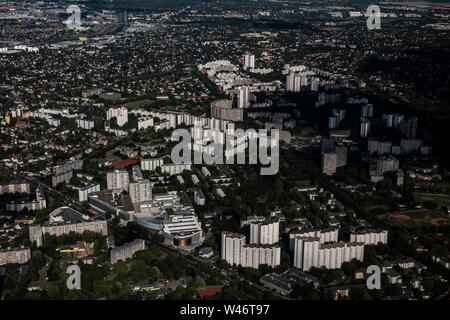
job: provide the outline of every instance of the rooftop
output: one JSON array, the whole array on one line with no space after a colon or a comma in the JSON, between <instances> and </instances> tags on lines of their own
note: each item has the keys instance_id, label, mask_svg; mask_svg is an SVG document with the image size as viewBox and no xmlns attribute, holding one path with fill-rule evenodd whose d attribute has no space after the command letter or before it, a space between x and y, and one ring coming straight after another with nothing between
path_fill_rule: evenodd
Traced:
<instances>
[{"instance_id":1,"label":"rooftop","mask_svg":"<svg viewBox=\"0 0 450 320\"><path fill-rule=\"evenodd\" d=\"M77 223L89 221L90 219L87 215L83 215L83 214L69 207L65 206L58 208L51 212L49 216L49 224L54 223L62 222L67 223Z\"/></svg>"}]
</instances>

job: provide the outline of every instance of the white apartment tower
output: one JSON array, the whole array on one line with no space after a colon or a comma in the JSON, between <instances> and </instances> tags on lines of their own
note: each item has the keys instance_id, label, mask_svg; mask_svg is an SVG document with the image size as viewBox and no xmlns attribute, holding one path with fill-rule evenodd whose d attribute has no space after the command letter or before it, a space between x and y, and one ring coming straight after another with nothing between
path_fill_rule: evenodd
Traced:
<instances>
[{"instance_id":1,"label":"white apartment tower","mask_svg":"<svg viewBox=\"0 0 450 320\"><path fill-rule=\"evenodd\" d=\"M241 249L241 263L240 263L243 267L247 267L251 268L258 269L261 264L266 264L273 268L280 265L281 250L280 246L276 245L252 244L246 244Z\"/></svg>"},{"instance_id":2,"label":"white apartment tower","mask_svg":"<svg viewBox=\"0 0 450 320\"><path fill-rule=\"evenodd\" d=\"M116 117L118 126L122 127L122 126L128 122L128 111L126 108L122 107L118 108L111 108L108 110L106 115L107 119L108 120L109 120L114 117Z\"/></svg>"},{"instance_id":3,"label":"white apartment tower","mask_svg":"<svg viewBox=\"0 0 450 320\"><path fill-rule=\"evenodd\" d=\"M286 91L296 92L300 92L301 91L301 87L307 85L307 78L301 75L302 74L293 73L289 73L286 77Z\"/></svg>"},{"instance_id":4,"label":"white apartment tower","mask_svg":"<svg viewBox=\"0 0 450 320\"><path fill-rule=\"evenodd\" d=\"M361 231L355 232L350 234L350 241L353 242L360 242L365 244L366 245L376 245L380 243L385 244L387 244L388 232L387 230L363 230L365 231Z\"/></svg>"},{"instance_id":5,"label":"white apartment tower","mask_svg":"<svg viewBox=\"0 0 450 320\"><path fill-rule=\"evenodd\" d=\"M250 99L249 88L245 86L242 86L237 89L235 93L236 94L237 108L241 109L248 108L250 105Z\"/></svg>"},{"instance_id":6,"label":"white apartment tower","mask_svg":"<svg viewBox=\"0 0 450 320\"><path fill-rule=\"evenodd\" d=\"M250 243L253 244L268 244L268 245L276 243L279 241L279 222L280 221L276 220L269 221L260 223L250 223Z\"/></svg>"},{"instance_id":7,"label":"white apartment tower","mask_svg":"<svg viewBox=\"0 0 450 320\"><path fill-rule=\"evenodd\" d=\"M361 121L360 130L360 136L367 139L370 128L370 121L366 118Z\"/></svg>"},{"instance_id":8,"label":"white apartment tower","mask_svg":"<svg viewBox=\"0 0 450 320\"><path fill-rule=\"evenodd\" d=\"M322 155L321 168L322 173L326 174L327 175L332 175L336 172L337 164L337 155L334 151L329 153L323 153Z\"/></svg>"},{"instance_id":9,"label":"white apartment tower","mask_svg":"<svg viewBox=\"0 0 450 320\"><path fill-rule=\"evenodd\" d=\"M141 180L139 180L135 182L129 183L129 191L130 197L133 203L138 203L151 201L152 199L152 185L150 181L145 179Z\"/></svg>"},{"instance_id":10,"label":"white apartment tower","mask_svg":"<svg viewBox=\"0 0 450 320\"><path fill-rule=\"evenodd\" d=\"M227 261L231 265L240 265L241 261L241 252L242 248L245 244L245 236L239 234L228 232L222 232L221 237L221 259Z\"/></svg>"},{"instance_id":11,"label":"white apartment tower","mask_svg":"<svg viewBox=\"0 0 450 320\"><path fill-rule=\"evenodd\" d=\"M289 235L289 250L292 251L294 250L295 240L296 237L311 237L320 239L320 244L329 243L333 243L338 242L339 228L335 227L329 227L331 228L321 229L309 228L291 232Z\"/></svg>"},{"instance_id":12,"label":"white apartment tower","mask_svg":"<svg viewBox=\"0 0 450 320\"><path fill-rule=\"evenodd\" d=\"M94 121L91 121L86 119L80 118L76 118L77 126L83 129L90 130L93 128L94 128Z\"/></svg>"},{"instance_id":13,"label":"white apartment tower","mask_svg":"<svg viewBox=\"0 0 450 320\"><path fill-rule=\"evenodd\" d=\"M117 169L119 170L109 171L107 173L107 189L111 189L126 190L128 191L129 183L129 175L127 170L121 169Z\"/></svg>"},{"instance_id":14,"label":"white apartment tower","mask_svg":"<svg viewBox=\"0 0 450 320\"><path fill-rule=\"evenodd\" d=\"M366 104L361 107L361 117L365 118L368 117L373 117L373 105L371 104Z\"/></svg>"},{"instance_id":15,"label":"white apartment tower","mask_svg":"<svg viewBox=\"0 0 450 320\"><path fill-rule=\"evenodd\" d=\"M342 242L327 244L320 244L320 237L305 237L299 236L295 238L294 249L294 267L301 269L304 271L308 271L313 267L319 268L324 267L328 269L336 269L341 267L343 262L349 262L354 259L361 261L363 261L364 253L364 243L354 242L348 242L346 243Z\"/></svg>"},{"instance_id":16,"label":"white apartment tower","mask_svg":"<svg viewBox=\"0 0 450 320\"><path fill-rule=\"evenodd\" d=\"M252 54L247 52L243 55L242 59L242 63L244 70L251 69L251 68L255 68L255 58L254 54Z\"/></svg>"}]
</instances>

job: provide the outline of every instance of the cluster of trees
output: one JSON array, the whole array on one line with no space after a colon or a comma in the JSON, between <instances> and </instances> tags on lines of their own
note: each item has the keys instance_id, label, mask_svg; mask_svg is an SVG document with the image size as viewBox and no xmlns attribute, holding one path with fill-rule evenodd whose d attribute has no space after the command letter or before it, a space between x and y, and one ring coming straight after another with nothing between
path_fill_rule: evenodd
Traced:
<instances>
[{"instance_id":1,"label":"cluster of trees","mask_svg":"<svg viewBox=\"0 0 450 320\"><path fill-rule=\"evenodd\" d=\"M113 216L115 217L111 220L111 224L108 225L110 232L114 237L115 243L116 246L120 246L124 244L132 241L138 239L148 240L150 235L149 234L149 230L141 226L135 222L128 222L127 226L123 227L119 225L120 219L118 216Z\"/></svg>"},{"instance_id":2,"label":"cluster of trees","mask_svg":"<svg viewBox=\"0 0 450 320\"><path fill-rule=\"evenodd\" d=\"M290 294L290 298L296 299L307 300L331 300L333 299L333 295L328 291L321 291L316 288L315 288L313 283L309 283L309 284L303 286L301 285L295 285L293 288L292 292Z\"/></svg>"}]
</instances>

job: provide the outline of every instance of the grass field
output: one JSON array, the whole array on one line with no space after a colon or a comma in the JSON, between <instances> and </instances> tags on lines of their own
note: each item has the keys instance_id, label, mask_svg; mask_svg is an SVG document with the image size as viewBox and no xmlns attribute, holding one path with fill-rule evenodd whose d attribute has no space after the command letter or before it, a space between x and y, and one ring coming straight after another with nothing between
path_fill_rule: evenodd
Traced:
<instances>
[{"instance_id":1,"label":"grass field","mask_svg":"<svg viewBox=\"0 0 450 320\"><path fill-rule=\"evenodd\" d=\"M114 162L122 160L121 158L116 156L113 153L116 151L114 149L107 151L105 154L105 158L110 161Z\"/></svg>"},{"instance_id":2,"label":"grass field","mask_svg":"<svg viewBox=\"0 0 450 320\"><path fill-rule=\"evenodd\" d=\"M441 206L450 205L450 195L440 194L419 193L414 193L414 195L415 199L421 202L423 202L432 201L437 203Z\"/></svg>"}]
</instances>

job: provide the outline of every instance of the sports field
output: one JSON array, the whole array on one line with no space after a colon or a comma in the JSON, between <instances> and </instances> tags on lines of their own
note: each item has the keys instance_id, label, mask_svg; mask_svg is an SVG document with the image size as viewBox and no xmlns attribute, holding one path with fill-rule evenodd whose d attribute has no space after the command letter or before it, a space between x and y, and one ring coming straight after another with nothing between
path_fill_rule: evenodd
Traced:
<instances>
[{"instance_id":1,"label":"sports field","mask_svg":"<svg viewBox=\"0 0 450 320\"><path fill-rule=\"evenodd\" d=\"M449 218L442 213L429 210L425 209L414 209L414 210L378 215L377 217L381 219L385 219L393 226L403 226L409 228L418 228L432 225L437 226L449 223Z\"/></svg>"}]
</instances>

